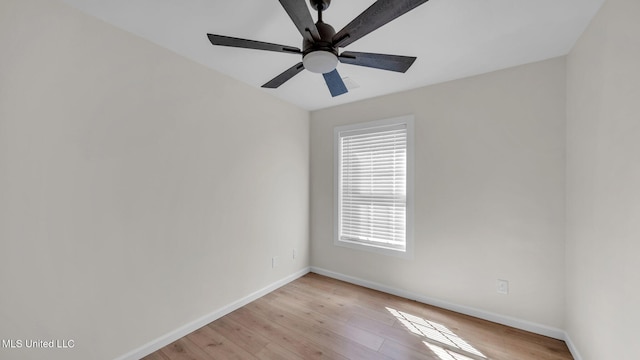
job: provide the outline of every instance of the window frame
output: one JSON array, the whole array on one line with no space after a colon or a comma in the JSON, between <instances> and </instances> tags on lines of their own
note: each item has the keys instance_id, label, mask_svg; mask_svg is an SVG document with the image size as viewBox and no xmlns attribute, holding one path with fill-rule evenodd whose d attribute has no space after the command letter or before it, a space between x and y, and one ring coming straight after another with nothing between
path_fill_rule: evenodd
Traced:
<instances>
[{"instance_id":1,"label":"window frame","mask_svg":"<svg viewBox=\"0 0 640 360\"><path fill-rule=\"evenodd\" d=\"M414 125L414 115L403 116L379 120L351 124L334 127L334 224L334 245L359 250L409 259L413 259L414 245ZM340 186L341 152L340 139L341 141L341 133L373 129L396 125L401 124L406 125L406 164L405 239L405 249L403 250L370 243L369 242L347 241L340 239L340 202L341 190Z\"/></svg>"}]
</instances>

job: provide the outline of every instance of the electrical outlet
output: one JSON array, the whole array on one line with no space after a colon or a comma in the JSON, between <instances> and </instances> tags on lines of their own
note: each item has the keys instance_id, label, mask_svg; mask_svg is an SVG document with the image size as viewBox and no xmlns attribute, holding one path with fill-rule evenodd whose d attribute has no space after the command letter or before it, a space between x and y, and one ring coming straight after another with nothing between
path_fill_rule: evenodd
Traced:
<instances>
[{"instance_id":1,"label":"electrical outlet","mask_svg":"<svg viewBox=\"0 0 640 360\"><path fill-rule=\"evenodd\" d=\"M509 293L509 284L507 280L498 279L497 282L496 289L497 293L501 294L505 294L505 295Z\"/></svg>"},{"instance_id":2,"label":"electrical outlet","mask_svg":"<svg viewBox=\"0 0 640 360\"><path fill-rule=\"evenodd\" d=\"M272 268L274 268L278 266L279 262L279 258L278 256L274 256L273 258L272 256Z\"/></svg>"}]
</instances>

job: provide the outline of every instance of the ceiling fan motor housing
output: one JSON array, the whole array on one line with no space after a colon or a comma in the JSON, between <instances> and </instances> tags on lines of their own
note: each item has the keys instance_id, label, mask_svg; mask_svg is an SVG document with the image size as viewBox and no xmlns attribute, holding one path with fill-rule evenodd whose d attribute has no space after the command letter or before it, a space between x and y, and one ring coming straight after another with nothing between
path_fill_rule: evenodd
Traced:
<instances>
[{"instance_id":1,"label":"ceiling fan motor housing","mask_svg":"<svg viewBox=\"0 0 640 360\"><path fill-rule=\"evenodd\" d=\"M319 21L316 24L317 29L321 39L314 42L306 40L303 41L303 63L306 69L312 72L324 74L333 71L336 67L338 63L338 49L332 45L332 39L335 34L334 28L328 24Z\"/></svg>"},{"instance_id":2,"label":"ceiling fan motor housing","mask_svg":"<svg viewBox=\"0 0 640 360\"><path fill-rule=\"evenodd\" d=\"M332 41L335 32L334 28L330 25L323 22L316 22L316 27L320 36L319 40L312 42L307 40L303 40L303 55L307 54L314 51L326 51L334 53L337 57L337 48L333 46Z\"/></svg>"}]
</instances>

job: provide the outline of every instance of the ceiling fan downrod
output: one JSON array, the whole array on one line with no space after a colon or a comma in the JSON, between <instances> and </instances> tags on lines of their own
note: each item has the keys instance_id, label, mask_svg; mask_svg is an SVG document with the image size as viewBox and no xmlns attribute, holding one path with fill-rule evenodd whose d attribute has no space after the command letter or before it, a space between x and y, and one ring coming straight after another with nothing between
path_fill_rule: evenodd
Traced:
<instances>
[{"instance_id":1,"label":"ceiling fan downrod","mask_svg":"<svg viewBox=\"0 0 640 360\"><path fill-rule=\"evenodd\" d=\"M331 0L309 0L311 7L315 10L323 11L327 9L330 6Z\"/></svg>"}]
</instances>

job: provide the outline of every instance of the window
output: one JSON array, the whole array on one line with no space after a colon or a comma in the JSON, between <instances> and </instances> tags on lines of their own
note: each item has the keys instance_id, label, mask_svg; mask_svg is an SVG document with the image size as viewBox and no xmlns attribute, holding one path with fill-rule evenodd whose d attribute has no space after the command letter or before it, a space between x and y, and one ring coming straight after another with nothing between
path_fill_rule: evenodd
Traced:
<instances>
[{"instance_id":1,"label":"window","mask_svg":"<svg viewBox=\"0 0 640 360\"><path fill-rule=\"evenodd\" d=\"M335 245L343 246L399 256L411 256L412 245L413 142L413 116L402 117L334 128L335 162L335 187Z\"/></svg>"}]
</instances>

